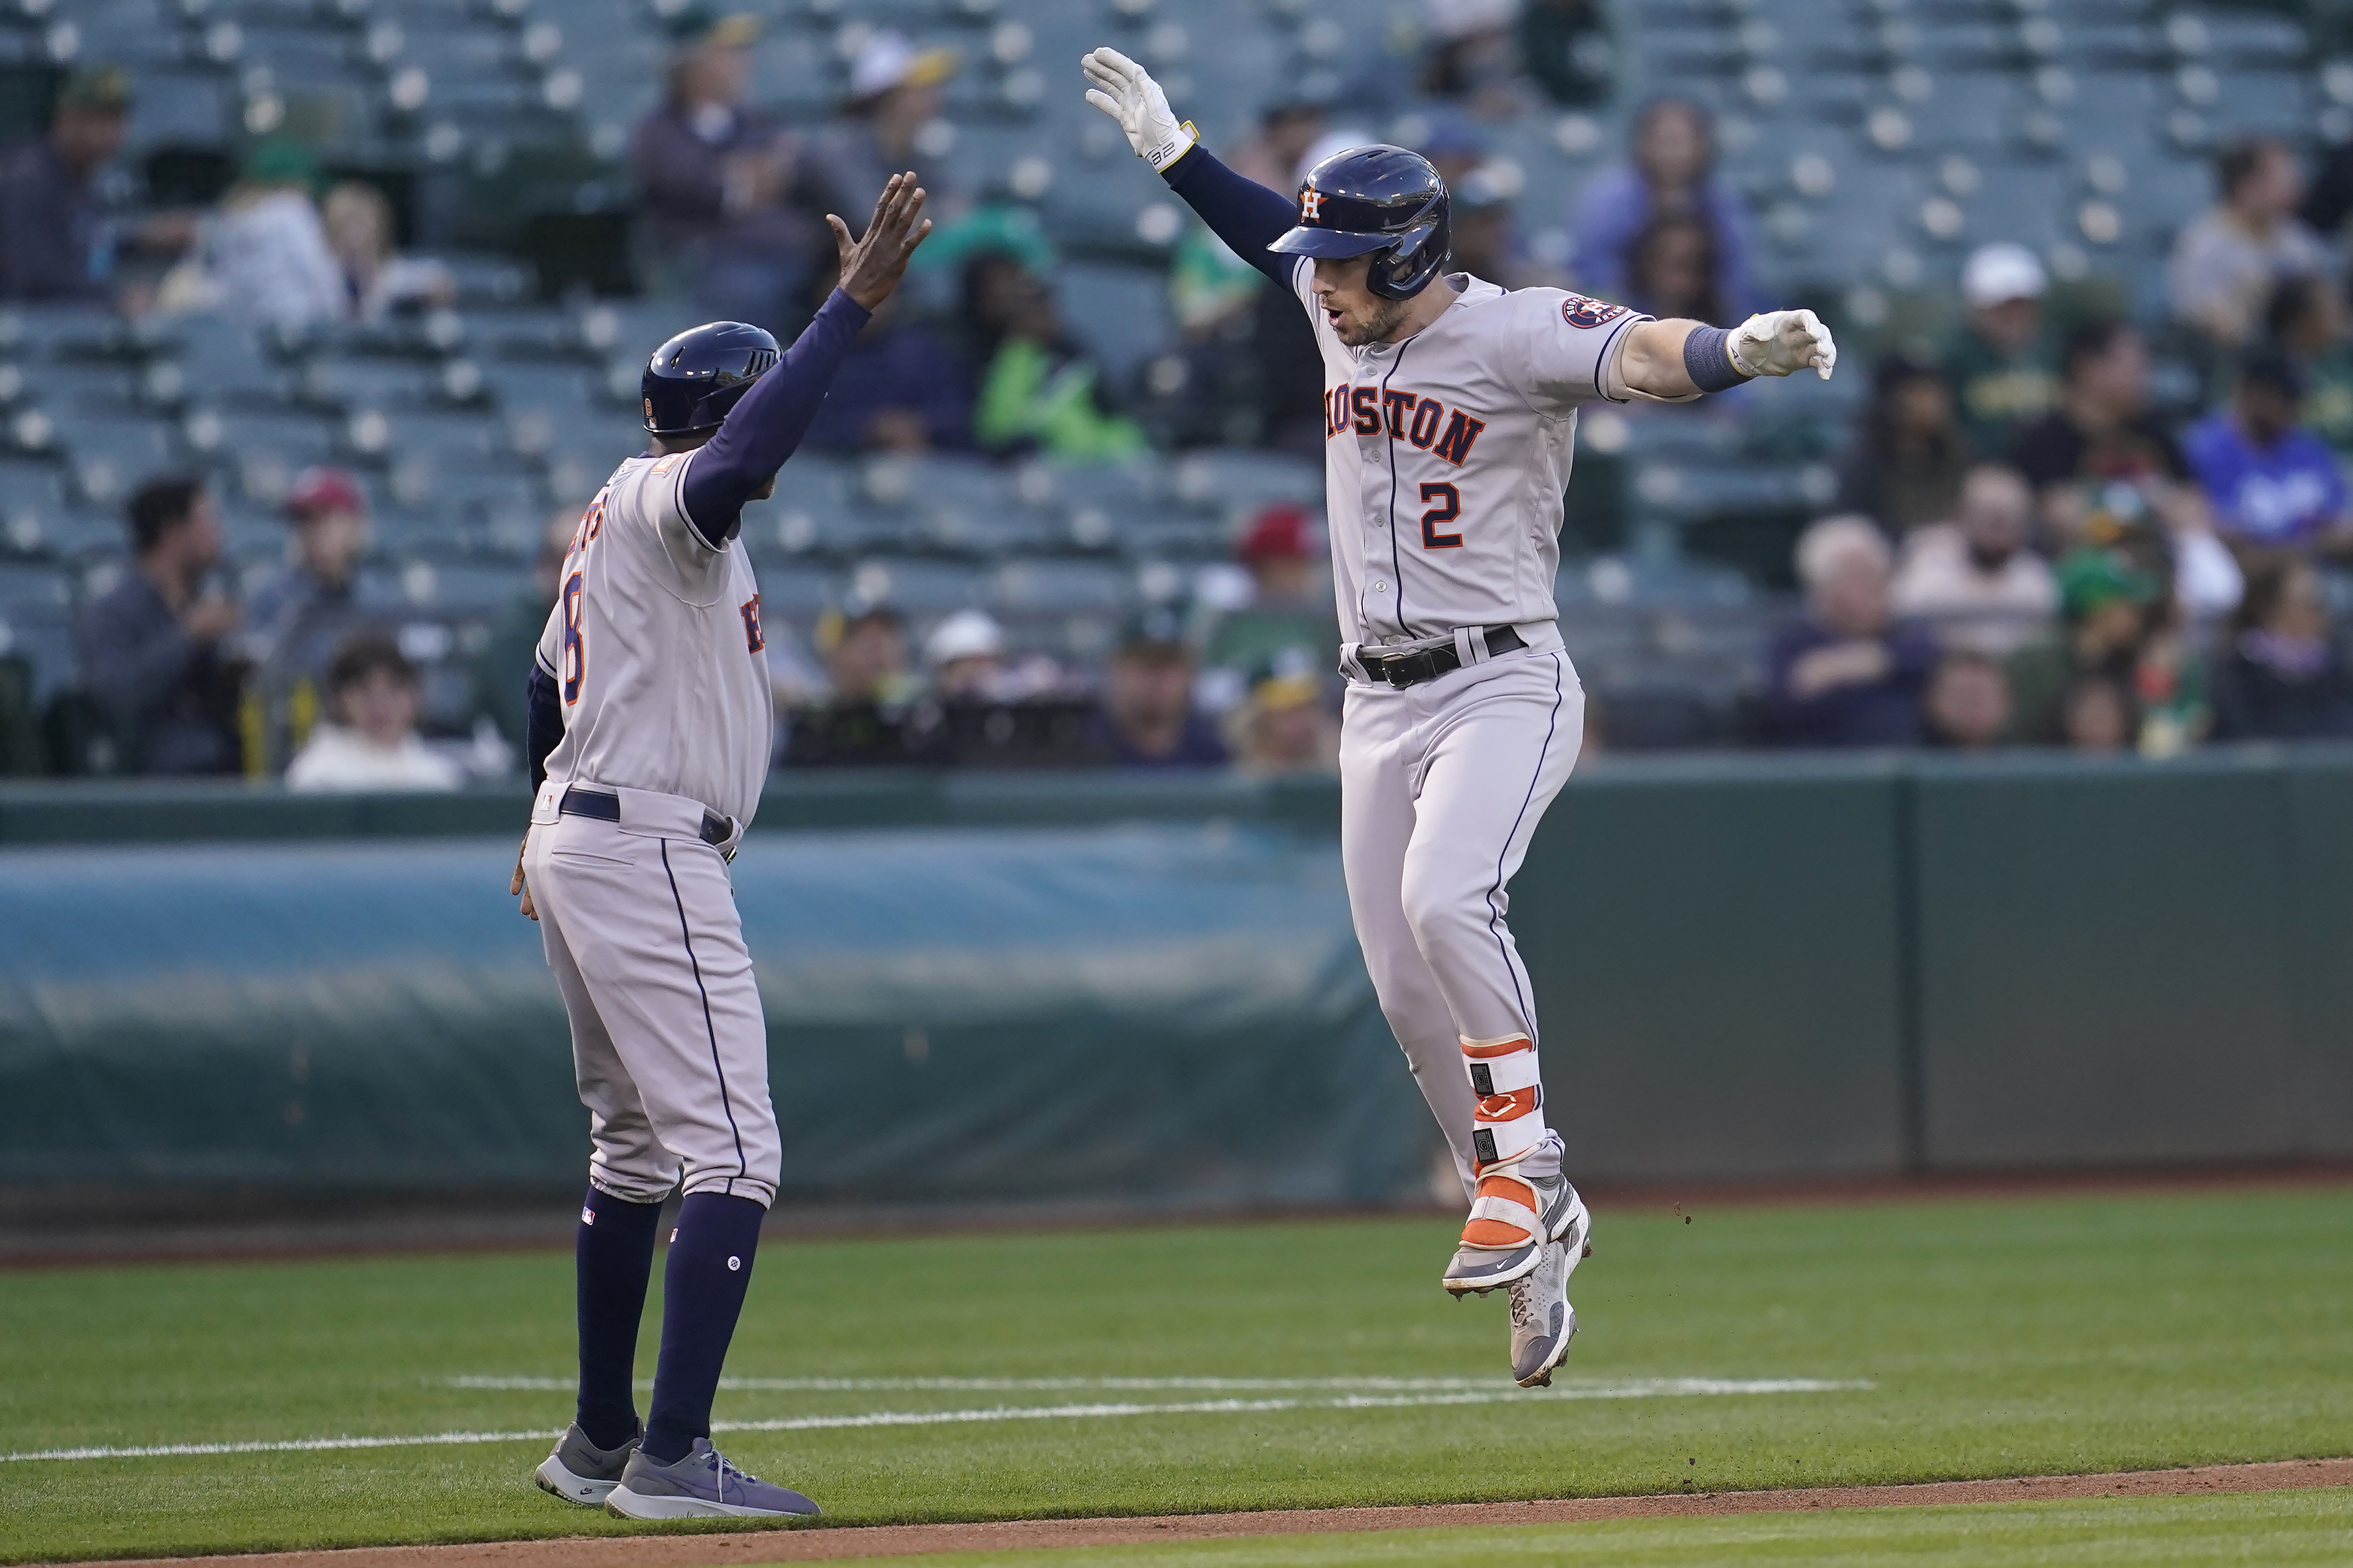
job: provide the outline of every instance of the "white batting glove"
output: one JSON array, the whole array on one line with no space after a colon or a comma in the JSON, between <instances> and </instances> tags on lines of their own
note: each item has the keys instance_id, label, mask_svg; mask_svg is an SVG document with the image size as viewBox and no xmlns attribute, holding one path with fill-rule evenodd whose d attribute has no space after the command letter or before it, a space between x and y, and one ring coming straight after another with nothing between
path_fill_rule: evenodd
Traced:
<instances>
[{"instance_id":1,"label":"white batting glove","mask_svg":"<svg viewBox=\"0 0 2353 1568\"><path fill-rule=\"evenodd\" d=\"M1082 70L1091 84L1085 100L1117 121L1136 154L1145 160L1156 173L1163 172L1199 140L1192 123L1177 121L1161 88L1142 66L1107 46L1082 57Z\"/></svg>"},{"instance_id":2,"label":"white batting glove","mask_svg":"<svg viewBox=\"0 0 2353 1568\"><path fill-rule=\"evenodd\" d=\"M1810 365L1823 381L1831 378L1837 358L1837 349L1830 330L1809 310L1795 310L1753 315L1733 332L1726 348L1736 368L1751 376L1785 377Z\"/></svg>"}]
</instances>

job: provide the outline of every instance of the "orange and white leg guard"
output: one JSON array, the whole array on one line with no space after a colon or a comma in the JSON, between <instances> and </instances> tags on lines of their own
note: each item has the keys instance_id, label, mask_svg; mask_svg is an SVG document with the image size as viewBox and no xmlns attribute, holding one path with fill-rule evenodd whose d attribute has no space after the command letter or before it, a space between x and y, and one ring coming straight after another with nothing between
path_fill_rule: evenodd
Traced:
<instances>
[{"instance_id":1,"label":"orange and white leg guard","mask_svg":"<svg viewBox=\"0 0 2353 1568\"><path fill-rule=\"evenodd\" d=\"M1542 1093L1536 1048L1525 1035L1482 1040L1461 1039L1466 1069L1476 1099L1472 1136L1476 1173L1482 1177L1491 1170L1514 1163L1542 1146L1548 1131L1542 1113Z\"/></svg>"}]
</instances>

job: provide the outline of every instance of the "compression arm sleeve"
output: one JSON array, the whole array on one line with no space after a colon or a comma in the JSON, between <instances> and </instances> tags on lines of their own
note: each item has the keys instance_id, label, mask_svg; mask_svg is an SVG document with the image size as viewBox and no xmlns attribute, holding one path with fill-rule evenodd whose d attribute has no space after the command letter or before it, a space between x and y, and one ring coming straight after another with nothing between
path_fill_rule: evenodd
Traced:
<instances>
[{"instance_id":1,"label":"compression arm sleeve","mask_svg":"<svg viewBox=\"0 0 2353 1568\"><path fill-rule=\"evenodd\" d=\"M1171 190L1185 200L1226 246L1280 286L1289 289L1297 258L1268 252L1267 246L1293 226L1297 207L1292 201L1225 166L1197 143L1163 174Z\"/></svg>"},{"instance_id":2,"label":"compression arm sleeve","mask_svg":"<svg viewBox=\"0 0 2353 1568\"><path fill-rule=\"evenodd\" d=\"M526 757L531 785L535 794L544 782L546 760L562 738L564 730L556 680L534 661L527 681Z\"/></svg>"},{"instance_id":3,"label":"compression arm sleeve","mask_svg":"<svg viewBox=\"0 0 2353 1568\"><path fill-rule=\"evenodd\" d=\"M682 497L689 523L712 549L720 549L739 531L742 507L760 490L792 455L815 416L849 347L871 317L871 313L837 289L775 367L759 378L729 412L717 432L687 466Z\"/></svg>"}]
</instances>

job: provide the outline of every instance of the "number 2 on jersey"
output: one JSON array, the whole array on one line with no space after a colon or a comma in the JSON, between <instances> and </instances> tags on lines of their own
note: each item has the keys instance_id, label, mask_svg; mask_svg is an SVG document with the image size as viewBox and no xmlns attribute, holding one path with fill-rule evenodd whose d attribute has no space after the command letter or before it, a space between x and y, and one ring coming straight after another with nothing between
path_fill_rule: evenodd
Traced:
<instances>
[{"instance_id":1,"label":"number 2 on jersey","mask_svg":"<svg viewBox=\"0 0 2353 1568\"><path fill-rule=\"evenodd\" d=\"M1458 487L1451 482L1422 482L1419 487L1420 500L1430 507L1421 517L1422 544L1425 549L1450 549L1461 547L1464 542L1461 533L1438 533L1437 525L1456 521L1461 515L1461 505Z\"/></svg>"},{"instance_id":2,"label":"number 2 on jersey","mask_svg":"<svg viewBox=\"0 0 2353 1568\"><path fill-rule=\"evenodd\" d=\"M575 571L565 582L561 599L563 631L562 654L562 695L564 702L568 705L577 702L585 675L585 646L581 626L581 610L583 592L583 574Z\"/></svg>"}]
</instances>

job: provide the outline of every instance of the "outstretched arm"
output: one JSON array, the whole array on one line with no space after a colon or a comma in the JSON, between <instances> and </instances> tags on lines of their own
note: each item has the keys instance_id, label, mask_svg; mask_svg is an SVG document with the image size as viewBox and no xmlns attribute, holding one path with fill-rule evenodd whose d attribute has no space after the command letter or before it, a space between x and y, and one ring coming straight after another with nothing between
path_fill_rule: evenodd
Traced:
<instances>
[{"instance_id":1,"label":"outstretched arm","mask_svg":"<svg viewBox=\"0 0 2353 1568\"><path fill-rule=\"evenodd\" d=\"M686 512L697 533L715 550L739 531L742 506L763 492L804 437L850 343L902 278L909 258L933 226L920 216L925 195L912 172L890 177L863 237L853 240L840 217L828 214L840 255L840 284L776 365L755 381L687 467L683 496Z\"/></svg>"},{"instance_id":2,"label":"outstretched arm","mask_svg":"<svg viewBox=\"0 0 2353 1568\"><path fill-rule=\"evenodd\" d=\"M1830 330L1810 310L1800 310L1754 315L1736 329L1719 329L1679 318L1641 322L1627 331L1611 379L1617 389L1652 400L1686 401L1706 393L1725 390L1759 376L1782 377L1810 366L1824 380L1831 378L1838 353Z\"/></svg>"},{"instance_id":3,"label":"outstretched arm","mask_svg":"<svg viewBox=\"0 0 2353 1568\"><path fill-rule=\"evenodd\" d=\"M1190 122L1177 122L1161 88L1139 64L1106 47L1082 57L1082 70L1091 84L1086 100L1118 122L1134 149L1196 212L1230 249L1280 285L1288 287L1295 258L1273 256L1265 247L1293 225L1295 212L1291 199L1232 171L1200 148Z\"/></svg>"}]
</instances>

